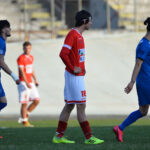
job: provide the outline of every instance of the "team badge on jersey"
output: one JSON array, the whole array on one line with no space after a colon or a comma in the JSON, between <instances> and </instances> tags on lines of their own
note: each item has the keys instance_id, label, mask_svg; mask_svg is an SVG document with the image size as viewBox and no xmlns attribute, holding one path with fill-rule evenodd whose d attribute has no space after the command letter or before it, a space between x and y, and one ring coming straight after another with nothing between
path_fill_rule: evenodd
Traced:
<instances>
[{"instance_id":1,"label":"team badge on jersey","mask_svg":"<svg viewBox=\"0 0 150 150\"><path fill-rule=\"evenodd\" d=\"M85 60L85 49L79 49L80 61L80 62L84 62Z\"/></svg>"},{"instance_id":2,"label":"team badge on jersey","mask_svg":"<svg viewBox=\"0 0 150 150\"><path fill-rule=\"evenodd\" d=\"M79 49L79 55L85 55L85 49Z\"/></svg>"}]
</instances>

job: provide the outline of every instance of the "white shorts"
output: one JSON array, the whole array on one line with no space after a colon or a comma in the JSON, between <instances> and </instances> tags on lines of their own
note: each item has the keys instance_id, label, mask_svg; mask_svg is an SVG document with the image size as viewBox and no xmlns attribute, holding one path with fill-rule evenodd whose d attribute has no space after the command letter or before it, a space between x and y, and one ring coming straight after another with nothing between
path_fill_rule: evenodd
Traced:
<instances>
[{"instance_id":1,"label":"white shorts","mask_svg":"<svg viewBox=\"0 0 150 150\"><path fill-rule=\"evenodd\" d=\"M84 76L76 76L70 73L66 70L65 73L65 82L64 95L64 99L67 104L79 104L86 103L86 93L84 80Z\"/></svg>"},{"instance_id":2,"label":"white shorts","mask_svg":"<svg viewBox=\"0 0 150 150\"><path fill-rule=\"evenodd\" d=\"M31 89L27 87L25 82L20 82L20 84L18 86L19 98L19 102L22 103L28 103L30 101L36 100L40 100L38 91L34 83L30 83L32 87Z\"/></svg>"}]
</instances>

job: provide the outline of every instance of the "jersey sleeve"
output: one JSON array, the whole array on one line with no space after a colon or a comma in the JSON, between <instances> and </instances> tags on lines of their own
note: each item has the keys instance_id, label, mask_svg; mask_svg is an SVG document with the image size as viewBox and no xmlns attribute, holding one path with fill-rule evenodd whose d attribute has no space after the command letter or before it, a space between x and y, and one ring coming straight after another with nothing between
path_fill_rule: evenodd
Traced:
<instances>
[{"instance_id":1,"label":"jersey sleeve","mask_svg":"<svg viewBox=\"0 0 150 150\"><path fill-rule=\"evenodd\" d=\"M144 60L145 60L145 59L150 51L150 45L146 43L146 45L143 41L143 44L142 42L139 48L138 48L136 53L137 57L138 58Z\"/></svg>"},{"instance_id":2,"label":"jersey sleeve","mask_svg":"<svg viewBox=\"0 0 150 150\"><path fill-rule=\"evenodd\" d=\"M71 50L73 45L74 39L73 33L69 33L66 37L66 39L65 39L63 47L67 48L67 49Z\"/></svg>"},{"instance_id":3,"label":"jersey sleeve","mask_svg":"<svg viewBox=\"0 0 150 150\"><path fill-rule=\"evenodd\" d=\"M66 38L64 42L64 44L60 53L60 56L62 60L66 66L67 67L73 71L74 71L74 67L71 63L69 56L71 50L74 42L74 38L73 34L69 33Z\"/></svg>"},{"instance_id":4,"label":"jersey sleeve","mask_svg":"<svg viewBox=\"0 0 150 150\"><path fill-rule=\"evenodd\" d=\"M24 64L23 57L19 57L17 60L17 63L19 68L23 68L24 66Z\"/></svg>"},{"instance_id":5,"label":"jersey sleeve","mask_svg":"<svg viewBox=\"0 0 150 150\"><path fill-rule=\"evenodd\" d=\"M4 57L5 53L5 44L4 43L0 43L0 55L3 55Z\"/></svg>"}]
</instances>

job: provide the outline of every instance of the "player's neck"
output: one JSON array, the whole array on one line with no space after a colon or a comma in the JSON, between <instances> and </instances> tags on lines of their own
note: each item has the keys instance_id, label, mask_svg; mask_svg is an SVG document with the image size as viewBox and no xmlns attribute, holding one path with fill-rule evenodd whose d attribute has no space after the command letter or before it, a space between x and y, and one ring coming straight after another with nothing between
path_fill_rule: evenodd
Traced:
<instances>
[{"instance_id":1,"label":"player's neck","mask_svg":"<svg viewBox=\"0 0 150 150\"><path fill-rule=\"evenodd\" d=\"M147 32L145 36L144 37L148 40L150 41L150 32Z\"/></svg>"},{"instance_id":2,"label":"player's neck","mask_svg":"<svg viewBox=\"0 0 150 150\"><path fill-rule=\"evenodd\" d=\"M30 54L24 53L24 55L30 56Z\"/></svg>"},{"instance_id":3,"label":"player's neck","mask_svg":"<svg viewBox=\"0 0 150 150\"><path fill-rule=\"evenodd\" d=\"M7 40L7 36L4 36L6 35L2 33L0 36L5 40Z\"/></svg>"},{"instance_id":4,"label":"player's neck","mask_svg":"<svg viewBox=\"0 0 150 150\"><path fill-rule=\"evenodd\" d=\"M79 26L81 27L75 27L76 31L77 29L81 35L84 31L85 30L83 26Z\"/></svg>"}]
</instances>

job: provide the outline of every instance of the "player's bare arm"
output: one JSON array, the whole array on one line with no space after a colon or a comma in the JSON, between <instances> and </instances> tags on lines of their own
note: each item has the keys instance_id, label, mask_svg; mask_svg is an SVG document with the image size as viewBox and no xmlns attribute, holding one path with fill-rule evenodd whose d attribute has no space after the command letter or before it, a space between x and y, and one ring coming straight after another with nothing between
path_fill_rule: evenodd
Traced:
<instances>
[{"instance_id":1,"label":"player's bare arm","mask_svg":"<svg viewBox=\"0 0 150 150\"><path fill-rule=\"evenodd\" d=\"M141 68L141 66L143 62L143 60L142 60L138 58L137 57L136 63L134 67L132 75L131 80L125 89L125 91L127 94L130 93L130 92L132 89L136 80L138 74Z\"/></svg>"},{"instance_id":2,"label":"player's bare arm","mask_svg":"<svg viewBox=\"0 0 150 150\"><path fill-rule=\"evenodd\" d=\"M12 71L10 70L8 66L5 62L4 60L4 56L2 55L0 55L0 65L5 72L10 75L11 75Z\"/></svg>"},{"instance_id":3,"label":"player's bare arm","mask_svg":"<svg viewBox=\"0 0 150 150\"><path fill-rule=\"evenodd\" d=\"M24 71L22 67L19 67L19 71L21 74L21 75L23 78L28 88L31 88L32 87L28 82L25 75Z\"/></svg>"},{"instance_id":4,"label":"player's bare arm","mask_svg":"<svg viewBox=\"0 0 150 150\"><path fill-rule=\"evenodd\" d=\"M4 60L4 56L2 55L0 55L0 65L1 67L7 74L11 75L14 80L15 80L16 84L19 84L20 82L18 77L13 73L5 62Z\"/></svg>"},{"instance_id":5,"label":"player's bare arm","mask_svg":"<svg viewBox=\"0 0 150 150\"><path fill-rule=\"evenodd\" d=\"M32 76L33 78L36 86L39 86L39 84L36 77L35 72L33 69Z\"/></svg>"}]
</instances>

